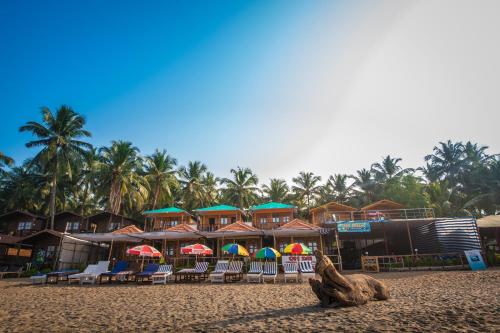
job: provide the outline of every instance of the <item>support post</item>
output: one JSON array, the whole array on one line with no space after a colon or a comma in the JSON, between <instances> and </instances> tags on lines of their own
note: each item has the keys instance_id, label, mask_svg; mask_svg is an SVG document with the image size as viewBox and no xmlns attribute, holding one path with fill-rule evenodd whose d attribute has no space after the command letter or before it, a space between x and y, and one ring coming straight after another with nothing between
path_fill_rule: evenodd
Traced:
<instances>
[{"instance_id":1,"label":"support post","mask_svg":"<svg viewBox=\"0 0 500 333\"><path fill-rule=\"evenodd\" d=\"M411 236L409 225L408 221L406 221L407 232L409 241L410 249L411 250L410 254L413 255L414 253L414 252Z\"/></svg>"}]
</instances>

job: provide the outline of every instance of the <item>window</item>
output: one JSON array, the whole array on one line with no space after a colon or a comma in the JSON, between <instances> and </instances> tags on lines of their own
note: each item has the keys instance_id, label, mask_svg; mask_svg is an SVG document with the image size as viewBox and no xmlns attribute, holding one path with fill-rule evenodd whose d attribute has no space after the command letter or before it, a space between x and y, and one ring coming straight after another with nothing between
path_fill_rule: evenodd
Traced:
<instances>
[{"instance_id":1,"label":"window","mask_svg":"<svg viewBox=\"0 0 500 333\"><path fill-rule=\"evenodd\" d=\"M288 244L285 242L280 242L279 245L279 252L284 253L284 251L286 247Z\"/></svg>"},{"instance_id":2,"label":"window","mask_svg":"<svg viewBox=\"0 0 500 333\"><path fill-rule=\"evenodd\" d=\"M48 246L45 255L46 258L51 258L55 256L56 250L56 246Z\"/></svg>"},{"instance_id":3,"label":"window","mask_svg":"<svg viewBox=\"0 0 500 333\"><path fill-rule=\"evenodd\" d=\"M260 220L260 224L266 224L267 223L267 219L265 217L261 217Z\"/></svg>"},{"instance_id":4,"label":"window","mask_svg":"<svg viewBox=\"0 0 500 333\"><path fill-rule=\"evenodd\" d=\"M78 231L80 228L80 222L67 222L67 231Z\"/></svg>"},{"instance_id":5,"label":"window","mask_svg":"<svg viewBox=\"0 0 500 333\"><path fill-rule=\"evenodd\" d=\"M109 227L109 229L110 231L118 229L120 226L120 222L110 222Z\"/></svg>"},{"instance_id":6,"label":"window","mask_svg":"<svg viewBox=\"0 0 500 333\"><path fill-rule=\"evenodd\" d=\"M172 227L177 225L178 223L178 221L174 220L170 222L170 226Z\"/></svg>"},{"instance_id":7,"label":"window","mask_svg":"<svg viewBox=\"0 0 500 333\"><path fill-rule=\"evenodd\" d=\"M286 223L288 223L290 221L290 217L288 216L284 216L283 218L283 222Z\"/></svg>"},{"instance_id":8,"label":"window","mask_svg":"<svg viewBox=\"0 0 500 333\"><path fill-rule=\"evenodd\" d=\"M165 254L168 256L173 256L175 252L175 247L172 245L167 245L167 247L165 249Z\"/></svg>"},{"instance_id":9,"label":"window","mask_svg":"<svg viewBox=\"0 0 500 333\"><path fill-rule=\"evenodd\" d=\"M223 226L224 225L228 224L229 220L227 217L222 217L220 218L220 222Z\"/></svg>"},{"instance_id":10,"label":"window","mask_svg":"<svg viewBox=\"0 0 500 333\"><path fill-rule=\"evenodd\" d=\"M256 252L257 251L257 247L256 244L252 244L254 243L248 245L248 250L250 254L252 254Z\"/></svg>"},{"instance_id":11,"label":"window","mask_svg":"<svg viewBox=\"0 0 500 333\"><path fill-rule=\"evenodd\" d=\"M18 226L18 230L31 230L33 225L33 222L19 222Z\"/></svg>"},{"instance_id":12,"label":"window","mask_svg":"<svg viewBox=\"0 0 500 333\"><path fill-rule=\"evenodd\" d=\"M273 215L272 218L272 222L274 223L278 223L280 222L280 218L279 215Z\"/></svg>"},{"instance_id":13,"label":"window","mask_svg":"<svg viewBox=\"0 0 500 333\"><path fill-rule=\"evenodd\" d=\"M313 251L314 251L318 249L317 242L315 241L309 241L307 244L308 247Z\"/></svg>"}]
</instances>

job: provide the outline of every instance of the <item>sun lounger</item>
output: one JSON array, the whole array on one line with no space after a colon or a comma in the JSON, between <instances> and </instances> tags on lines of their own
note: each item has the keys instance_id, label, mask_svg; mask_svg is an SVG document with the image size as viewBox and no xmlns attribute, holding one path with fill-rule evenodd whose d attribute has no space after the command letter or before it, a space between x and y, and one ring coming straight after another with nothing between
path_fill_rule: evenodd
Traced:
<instances>
[{"instance_id":1,"label":"sun lounger","mask_svg":"<svg viewBox=\"0 0 500 333\"><path fill-rule=\"evenodd\" d=\"M224 277L224 282L233 282L241 280L243 277L243 261L231 261L228 270L225 272Z\"/></svg>"},{"instance_id":2,"label":"sun lounger","mask_svg":"<svg viewBox=\"0 0 500 333\"><path fill-rule=\"evenodd\" d=\"M33 285L40 284L45 284L47 281L47 275L42 273L38 273L36 274L31 276L30 278L32 282Z\"/></svg>"},{"instance_id":3,"label":"sun lounger","mask_svg":"<svg viewBox=\"0 0 500 333\"><path fill-rule=\"evenodd\" d=\"M152 277L151 276L157 272L159 268L159 265L154 263L149 263L142 272L140 272L134 275L135 277L135 281L138 282L144 282L145 279L148 280Z\"/></svg>"},{"instance_id":4,"label":"sun lounger","mask_svg":"<svg viewBox=\"0 0 500 333\"><path fill-rule=\"evenodd\" d=\"M16 270L12 270L10 271L9 272L8 267L5 267L6 270L4 271L0 271L0 279L7 275L17 275L17 279L18 278L21 276L22 272L22 267L18 267L20 268Z\"/></svg>"},{"instance_id":5,"label":"sun lounger","mask_svg":"<svg viewBox=\"0 0 500 333\"><path fill-rule=\"evenodd\" d=\"M172 265L160 265L158 271L151 276L152 284L158 284L163 283L161 284L166 284L168 279L172 274Z\"/></svg>"},{"instance_id":6,"label":"sun lounger","mask_svg":"<svg viewBox=\"0 0 500 333\"><path fill-rule=\"evenodd\" d=\"M273 262L265 262L264 265L262 277L263 282L265 282L267 280L273 280L273 284L274 283L276 282L277 272L277 262L275 261L271 261Z\"/></svg>"},{"instance_id":7,"label":"sun lounger","mask_svg":"<svg viewBox=\"0 0 500 333\"><path fill-rule=\"evenodd\" d=\"M97 265L95 264L90 264L92 265L88 265L83 272L75 274L69 275L67 278L68 284L71 284L72 281L78 281L81 279L79 278L88 274L92 274L95 270L96 272Z\"/></svg>"},{"instance_id":8,"label":"sun lounger","mask_svg":"<svg viewBox=\"0 0 500 333\"><path fill-rule=\"evenodd\" d=\"M128 262L126 261L118 261L110 272L107 272L100 274L99 279L99 283L102 284L103 280L103 278L106 278L108 283L111 283L112 279L117 276L117 274L128 270Z\"/></svg>"},{"instance_id":9,"label":"sun lounger","mask_svg":"<svg viewBox=\"0 0 500 333\"><path fill-rule=\"evenodd\" d=\"M46 274L46 283L49 283L56 284L60 281L66 281L68 280L68 276L74 274L78 273L80 271L76 270L72 269L73 270L63 270L50 272Z\"/></svg>"},{"instance_id":10,"label":"sun lounger","mask_svg":"<svg viewBox=\"0 0 500 333\"><path fill-rule=\"evenodd\" d=\"M297 282L299 282L299 277L298 264L296 263L285 263L283 264L284 274L284 280L286 284L287 280L288 279L292 279L296 281Z\"/></svg>"},{"instance_id":11,"label":"sun lounger","mask_svg":"<svg viewBox=\"0 0 500 333\"><path fill-rule=\"evenodd\" d=\"M250 263L250 268L246 275L247 277L247 282L261 282L263 271L263 263L259 261L254 261Z\"/></svg>"},{"instance_id":12,"label":"sun lounger","mask_svg":"<svg viewBox=\"0 0 500 333\"><path fill-rule=\"evenodd\" d=\"M84 274L79 278L79 282L80 284L84 284L88 283L91 284L95 284L95 283L101 274L106 273L108 272L109 262L110 261L99 261L97 265L96 266L94 271L88 274Z\"/></svg>"},{"instance_id":13,"label":"sun lounger","mask_svg":"<svg viewBox=\"0 0 500 333\"><path fill-rule=\"evenodd\" d=\"M299 264L301 281L304 282L304 281L308 281L308 278L314 278L315 276L315 270L314 270L312 265L312 261L301 261Z\"/></svg>"},{"instance_id":14,"label":"sun lounger","mask_svg":"<svg viewBox=\"0 0 500 333\"><path fill-rule=\"evenodd\" d=\"M178 282L177 278L179 278L179 282L183 281L185 282L198 280L196 281L200 282L208 277L207 271L208 269L208 262L197 262L194 269L183 269L179 271L174 274L175 278L175 282Z\"/></svg>"},{"instance_id":15,"label":"sun lounger","mask_svg":"<svg viewBox=\"0 0 500 333\"><path fill-rule=\"evenodd\" d=\"M209 280L213 283L214 282L224 282L224 273L228 270L229 266L229 261L227 260L219 260L216 265L215 269L211 272L209 276Z\"/></svg>"}]
</instances>

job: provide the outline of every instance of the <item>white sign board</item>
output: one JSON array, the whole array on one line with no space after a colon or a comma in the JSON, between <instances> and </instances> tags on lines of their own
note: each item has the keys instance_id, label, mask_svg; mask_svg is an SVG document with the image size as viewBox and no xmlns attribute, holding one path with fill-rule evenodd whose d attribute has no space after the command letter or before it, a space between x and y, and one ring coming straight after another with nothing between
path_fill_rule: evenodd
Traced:
<instances>
[{"instance_id":1,"label":"white sign board","mask_svg":"<svg viewBox=\"0 0 500 333\"><path fill-rule=\"evenodd\" d=\"M282 264L289 263L299 262L299 260L302 261L312 261L313 265L314 268L316 264L316 257L313 255L292 255L290 256L282 256Z\"/></svg>"}]
</instances>

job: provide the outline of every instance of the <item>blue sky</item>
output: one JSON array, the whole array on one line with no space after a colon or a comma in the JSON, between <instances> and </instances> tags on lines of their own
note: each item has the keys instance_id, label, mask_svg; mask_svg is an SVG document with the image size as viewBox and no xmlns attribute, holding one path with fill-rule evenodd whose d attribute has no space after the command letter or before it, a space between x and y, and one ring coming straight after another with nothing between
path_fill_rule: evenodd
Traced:
<instances>
[{"instance_id":1,"label":"blue sky","mask_svg":"<svg viewBox=\"0 0 500 333\"><path fill-rule=\"evenodd\" d=\"M491 63L499 50L488 41L498 26L493 17L484 16L491 8L473 8L479 19L469 19L470 27L461 27L457 23L474 14L466 4L459 3L450 11L448 5L432 6L418 2L370 1L356 3L328 1L231 1L113 1L3 2L0 6L0 76L0 108L2 115L0 150L20 161L35 153L23 146L30 136L17 130L26 120L39 120L39 107L67 104L86 117L96 146L107 145L113 139L131 140L145 155L157 148L165 148L183 164L190 160L202 160L218 175L225 176L230 168L238 165L251 167L265 180L270 177L291 177L303 168L324 175L336 172L353 172L389 153L403 157L408 166L415 166L437 141L448 139L474 140L495 147L498 136L485 134L485 127L472 125L466 115L474 109L489 115L499 104L493 93L483 87L496 84L497 63ZM436 115L436 109L443 113L442 120L457 112L459 121L396 131L381 131L388 123ZM459 82L475 82L475 86L458 82L437 98L429 86L429 81L439 86L456 76L461 73ZM455 58L461 47L458 41L480 51ZM439 25L444 19L449 20L449 31ZM480 94L451 98L473 90ZM448 54L454 55L444 65L442 57ZM486 62L488 68L478 68L477 61ZM424 129L426 138L415 138ZM486 52L492 57L480 60ZM475 31L484 37L478 41ZM444 36L448 42L438 44ZM494 2L484 4L497 7Z\"/></svg>"}]
</instances>

